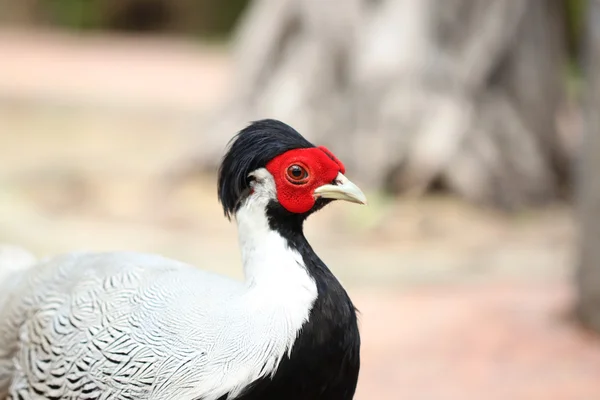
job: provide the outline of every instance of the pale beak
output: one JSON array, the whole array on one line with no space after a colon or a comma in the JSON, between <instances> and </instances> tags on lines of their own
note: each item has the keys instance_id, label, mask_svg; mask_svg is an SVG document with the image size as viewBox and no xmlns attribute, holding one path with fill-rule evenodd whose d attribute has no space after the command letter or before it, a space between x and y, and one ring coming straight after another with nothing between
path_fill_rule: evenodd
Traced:
<instances>
[{"instance_id":1,"label":"pale beak","mask_svg":"<svg viewBox=\"0 0 600 400\"><path fill-rule=\"evenodd\" d=\"M314 194L315 198L322 198L342 200L360 204L367 204L367 199L363 192L353 183L345 177L342 173L339 172L333 184L326 184L315 189Z\"/></svg>"}]
</instances>

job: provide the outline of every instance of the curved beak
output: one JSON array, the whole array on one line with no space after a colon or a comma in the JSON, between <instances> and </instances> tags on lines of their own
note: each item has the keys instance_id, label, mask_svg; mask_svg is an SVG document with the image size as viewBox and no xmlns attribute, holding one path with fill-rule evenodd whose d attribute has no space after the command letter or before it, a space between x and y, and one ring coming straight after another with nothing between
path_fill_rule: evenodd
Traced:
<instances>
[{"instance_id":1,"label":"curved beak","mask_svg":"<svg viewBox=\"0 0 600 400\"><path fill-rule=\"evenodd\" d=\"M321 186L314 190L314 194L315 198L324 198L342 200L365 205L367 204L367 199L363 192L353 183L345 177L342 173L338 173L334 183Z\"/></svg>"}]
</instances>

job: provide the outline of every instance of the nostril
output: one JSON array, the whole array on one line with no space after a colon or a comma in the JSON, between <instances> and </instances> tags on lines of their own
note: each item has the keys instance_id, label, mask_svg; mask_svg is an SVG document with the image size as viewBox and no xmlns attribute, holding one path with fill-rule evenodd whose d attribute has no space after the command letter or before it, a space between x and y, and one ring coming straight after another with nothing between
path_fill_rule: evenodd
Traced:
<instances>
[{"instance_id":1,"label":"nostril","mask_svg":"<svg viewBox=\"0 0 600 400\"><path fill-rule=\"evenodd\" d=\"M337 177L333 179L332 184L337 186L338 185L342 185L344 184L343 180L339 178L339 174Z\"/></svg>"}]
</instances>

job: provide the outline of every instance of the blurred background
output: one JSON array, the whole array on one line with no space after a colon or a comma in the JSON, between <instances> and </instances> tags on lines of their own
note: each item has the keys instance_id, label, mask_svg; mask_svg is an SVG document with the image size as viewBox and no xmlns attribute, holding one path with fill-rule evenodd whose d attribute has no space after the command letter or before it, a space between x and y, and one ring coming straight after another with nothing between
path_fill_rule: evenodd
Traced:
<instances>
[{"instance_id":1,"label":"blurred background","mask_svg":"<svg viewBox=\"0 0 600 400\"><path fill-rule=\"evenodd\" d=\"M74 250L134 250L158 253L241 278L235 226L224 219L216 198L215 171L227 141L250 121L266 117L282 119L316 143L328 146L347 166L348 176L368 192L369 207L335 204L308 221L307 234L318 253L347 286L362 314L363 365L356 399L529 399L584 400L600 397L600 247L600 2L593 0L228 0L0 0L0 242L23 246L41 257Z\"/></svg>"}]
</instances>

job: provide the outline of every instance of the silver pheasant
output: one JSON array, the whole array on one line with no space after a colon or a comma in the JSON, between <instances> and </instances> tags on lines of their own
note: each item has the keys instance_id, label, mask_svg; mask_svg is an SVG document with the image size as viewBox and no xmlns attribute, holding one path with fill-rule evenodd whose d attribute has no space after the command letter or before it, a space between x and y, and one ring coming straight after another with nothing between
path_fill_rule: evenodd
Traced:
<instances>
[{"instance_id":1,"label":"silver pheasant","mask_svg":"<svg viewBox=\"0 0 600 400\"><path fill-rule=\"evenodd\" d=\"M360 343L354 307L341 285L312 250L301 231L304 218L336 198L365 204L364 194L342 174L344 167L327 149L315 147L280 121L262 120L241 131L231 145L219 172L219 196L227 215L235 216L246 280L238 281L157 255L133 253L77 253L59 256L5 276L0 297L0 393L8 393L13 400L63 399L178 400L263 399L352 400L358 374Z\"/></svg>"}]
</instances>

